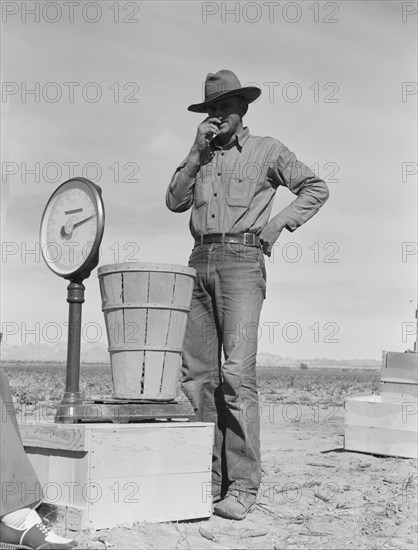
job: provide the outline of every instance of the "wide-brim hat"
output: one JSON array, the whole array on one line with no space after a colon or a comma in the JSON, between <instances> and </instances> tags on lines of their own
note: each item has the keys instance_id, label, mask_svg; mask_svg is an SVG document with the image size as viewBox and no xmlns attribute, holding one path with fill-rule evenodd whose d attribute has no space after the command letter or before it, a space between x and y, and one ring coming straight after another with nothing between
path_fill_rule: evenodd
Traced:
<instances>
[{"instance_id":1,"label":"wide-brim hat","mask_svg":"<svg viewBox=\"0 0 418 550\"><path fill-rule=\"evenodd\" d=\"M239 95L244 97L249 104L254 101L261 95L261 89L254 86L248 86L242 87L240 82L235 74L229 70L221 70L214 74L210 73L206 76L205 87L205 100L201 103L193 104L188 107L189 111L200 113L207 113L207 106L212 102L225 97Z\"/></svg>"}]
</instances>

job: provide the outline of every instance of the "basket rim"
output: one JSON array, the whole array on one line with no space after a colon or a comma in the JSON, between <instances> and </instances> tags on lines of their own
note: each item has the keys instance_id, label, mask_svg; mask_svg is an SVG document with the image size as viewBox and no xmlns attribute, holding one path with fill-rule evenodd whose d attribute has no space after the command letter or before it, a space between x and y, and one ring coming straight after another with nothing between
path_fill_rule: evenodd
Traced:
<instances>
[{"instance_id":1,"label":"basket rim","mask_svg":"<svg viewBox=\"0 0 418 550\"><path fill-rule=\"evenodd\" d=\"M147 271L145 272L177 273L193 277L196 277L196 270L190 267L177 264L151 263L133 262L125 262L123 263L117 263L104 265L98 268L98 275L99 277L109 273L128 272L138 272Z\"/></svg>"}]
</instances>

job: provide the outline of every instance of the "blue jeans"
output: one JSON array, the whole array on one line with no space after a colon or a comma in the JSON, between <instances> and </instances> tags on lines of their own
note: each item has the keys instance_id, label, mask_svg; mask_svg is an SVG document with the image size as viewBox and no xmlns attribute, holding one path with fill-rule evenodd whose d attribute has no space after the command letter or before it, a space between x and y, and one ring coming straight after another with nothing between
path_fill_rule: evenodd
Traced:
<instances>
[{"instance_id":1,"label":"blue jeans","mask_svg":"<svg viewBox=\"0 0 418 550\"><path fill-rule=\"evenodd\" d=\"M230 492L243 491L251 499L256 496L261 480L260 447L260 429L256 375L256 360L259 316L265 295L266 283L264 257L260 248L230 243L217 243L195 246L188 262L197 272L184 342L182 387L193 406L199 421L215 422L215 436L213 452L212 485Z\"/></svg>"}]
</instances>

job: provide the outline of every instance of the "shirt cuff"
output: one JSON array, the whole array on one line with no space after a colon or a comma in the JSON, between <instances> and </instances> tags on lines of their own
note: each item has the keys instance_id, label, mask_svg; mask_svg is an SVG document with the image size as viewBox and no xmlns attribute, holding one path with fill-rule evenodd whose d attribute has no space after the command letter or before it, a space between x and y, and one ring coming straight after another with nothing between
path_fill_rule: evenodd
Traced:
<instances>
[{"instance_id":1,"label":"shirt cuff","mask_svg":"<svg viewBox=\"0 0 418 550\"><path fill-rule=\"evenodd\" d=\"M288 231L291 232L295 231L300 225L296 221L292 219L288 219L285 226Z\"/></svg>"}]
</instances>

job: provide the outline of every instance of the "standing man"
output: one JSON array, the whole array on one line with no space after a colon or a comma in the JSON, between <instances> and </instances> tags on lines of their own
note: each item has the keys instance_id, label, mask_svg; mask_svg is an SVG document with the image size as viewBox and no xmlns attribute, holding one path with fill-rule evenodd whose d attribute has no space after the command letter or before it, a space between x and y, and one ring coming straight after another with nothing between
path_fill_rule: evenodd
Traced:
<instances>
[{"instance_id":1,"label":"standing man","mask_svg":"<svg viewBox=\"0 0 418 550\"><path fill-rule=\"evenodd\" d=\"M260 430L256 376L256 359L259 316L266 291L266 274L263 254L270 256L274 244L284 228L292 232L315 214L329 196L326 184L281 143L273 138L252 136L242 120L250 103L259 97L261 90L253 86L242 87L236 75L230 70L221 70L215 74L208 73L205 84L205 99L202 103L190 105L188 111L209 114L198 127L196 137L188 156L175 171L166 194L166 205L174 212L183 212L191 208L190 229L195 241L189 263L197 272L184 343L182 384L184 392L193 405L199 421L215 422L212 474L212 492L215 514L232 519L243 519L254 505L261 481ZM279 186L285 186L298 197L269 221L275 193Z\"/></svg>"}]
</instances>

